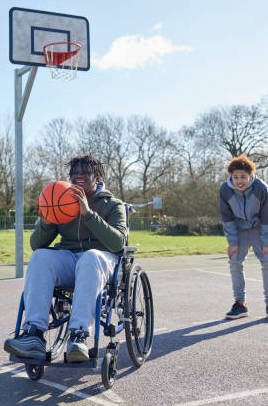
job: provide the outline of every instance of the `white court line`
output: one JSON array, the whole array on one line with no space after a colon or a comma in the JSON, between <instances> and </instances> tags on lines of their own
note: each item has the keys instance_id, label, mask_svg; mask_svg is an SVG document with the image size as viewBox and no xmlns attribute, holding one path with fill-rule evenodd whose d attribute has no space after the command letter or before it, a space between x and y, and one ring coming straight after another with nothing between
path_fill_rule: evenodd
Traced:
<instances>
[{"instance_id":1,"label":"white court line","mask_svg":"<svg viewBox=\"0 0 268 406\"><path fill-rule=\"evenodd\" d=\"M179 268L175 269L166 269L150 270L146 270L146 273L151 273L166 272L173 272L184 271L188 271L192 269L190 268Z\"/></svg>"},{"instance_id":2,"label":"white court line","mask_svg":"<svg viewBox=\"0 0 268 406\"><path fill-rule=\"evenodd\" d=\"M219 275L223 276L230 277L230 273L217 272L204 270L199 268L192 268L191 270L200 272L205 273L213 274L215 275ZM261 282L261 280L259 279L251 278L247 278L246 276L245 280L256 282Z\"/></svg>"},{"instance_id":3,"label":"white court line","mask_svg":"<svg viewBox=\"0 0 268 406\"><path fill-rule=\"evenodd\" d=\"M171 331L169 329L165 328L156 328L158 329L154 329L154 334L161 334L163 332Z\"/></svg>"},{"instance_id":4,"label":"white court line","mask_svg":"<svg viewBox=\"0 0 268 406\"><path fill-rule=\"evenodd\" d=\"M52 387L61 391L65 393L71 394L81 399L103 406L111 406L116 405L119 403L123 403L123 399L122 399L117 395L110 390L109 390L104 393L101 392L99 395L92 395L79 391L72 387L68 387L64 385L44 379L40 379L38 382L47 386ZM0 363L0 373L10 373L19 377L27 378L28 376L25 371L22 371L22 367L15 368L10 365L6 366ZM101 395L105 395L110 400L108 401L98 397ZM110 401L112 398L116 403Z\"/></svg>"},{"instance_id":5,"label":"white court line","mask_svg":"<svg viewBox=\"0 0 268 406\"><path fill-rule=\"evenodd\" d=\"M245 391L234 393L224 395L206 399L187 402L185 403L178 403L174 406L199 406L211 404L221 402L228 400L242 399L247 397L256 396L268 393L268 388L266 387L249 391Z\"/></svg>"},{"instance_id":6,"label":"white court line","mask_svg":"<svg viewBox=\"0 0 268 406\"><path fill-rule=\"evenodd\" d=\"M74 388L68 388L67 386L46 380L47 379L40 379L38 382L51 387L55 388L66 393L71 394L81 399L87 399L92 402L104 406L110 406L125 402L116 393L111 390L100 390L100 394L104 396L109 399L109 403L103 399L95 397L100 395L94 395L94 396L78 391ZM12 364L6 365L0 363L0 374L5 373L10 373L17 376L22 377L28 378L28 376L24 370L24 365L16 368ZM154 330L155 335L161 334L163 332L167 332L171 330L164 328L159 328ZM125 342L125 340L120 340L120 342Z\"/></svg>"},{"instance_id":7,"label":"white court line","mask_svg":"<svg viewBox=\"0 0 268 406\"><path fill-rule=\"evenodd\" d=\"M16 368L14 368L14 366L10 364L11 365L8 365L0 364L0 374L2 373L6 373L10 372L14 374L22 372L24 369L24 367L23 366Z\"/></svg>"},{"instance_id":8,"label":"white court line","mask_svg":"<svg viewBox=\"0 0 268 406\"><path fill-rule=\"evenodd\" d=\"M191 267L187 268L169 269L154 270L153 272L152 270L148 271L146 269L146 273L166 272L172 272L185 271L189 272L190 271L194 271L206 273L223 276L228 277L230 277L230 273L228 272L222 272L210 271L199 268L190 268ZM256 282L262 282L260 279L248 278L246 276L245 280Z\"/></svg>"}]
</instances>

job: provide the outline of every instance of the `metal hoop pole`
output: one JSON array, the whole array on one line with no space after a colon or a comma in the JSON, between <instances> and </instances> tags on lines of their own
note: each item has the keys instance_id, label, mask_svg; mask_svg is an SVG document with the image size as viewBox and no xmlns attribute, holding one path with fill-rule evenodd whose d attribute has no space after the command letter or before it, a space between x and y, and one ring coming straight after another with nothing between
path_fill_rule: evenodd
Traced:
<instances>
[{"instance_id":1,"label":"metal hoop pole","mask_svg":"<svg viewBox=\"0 0 268 406\"><path fill-rule=\"evenodd\" d=\"M38 68L36 67L26 67L19 69L15 69L15 142L16 180L15 203L15 217L16 239L16 278L22 278L24 273L24 246L23 242L24 222L24 201L23 178L23 127L22 123L23 117ZM23 93L22 91L22 75L30 71L30 74Z\"/></svg>"}]
</instances>

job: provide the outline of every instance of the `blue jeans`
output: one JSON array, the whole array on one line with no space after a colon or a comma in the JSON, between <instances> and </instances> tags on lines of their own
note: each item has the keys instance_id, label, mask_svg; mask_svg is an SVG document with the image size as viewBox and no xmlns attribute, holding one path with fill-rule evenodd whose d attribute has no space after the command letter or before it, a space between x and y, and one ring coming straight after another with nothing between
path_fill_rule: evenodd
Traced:
<instances>
[{"instance_id":1,"label":"blue jeans","mask_svg":"<svg viewBox=\"0 0 268 406\"><path fill-rule=\"evenodd\" d=\"M49 311L52 300L54 288L58 286L69 288L74 288L72 310L69 327L71 329L82 329L89 332L95 320L96 300L98 295L112 276L118 257L110 252L102 251L94 249L78 253L73 253L67 250L37 249L33 254L29 263L27 271L24 290L25 312L25 320L24 329L31 323L44 332L48 327Z\"/></svg>"}]
</instances>

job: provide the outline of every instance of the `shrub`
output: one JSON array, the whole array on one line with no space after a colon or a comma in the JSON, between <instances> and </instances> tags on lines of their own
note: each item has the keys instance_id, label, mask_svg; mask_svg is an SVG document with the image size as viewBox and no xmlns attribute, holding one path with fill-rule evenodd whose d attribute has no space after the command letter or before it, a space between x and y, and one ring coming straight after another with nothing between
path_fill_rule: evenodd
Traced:
<instances>
[{"instance_id":1,"label":"shrub","mask_svg":"<svg viewBox=\"0 0 268 406\"><path fill-rule=\"evenodd\" d=\"M172 235L189 235L189 226L185 224L178 224L174 225L168 225L165 227L161 228L157 230L157 234Z\"/></svg>"},{"instance_id":2,"label":"shrub","mask_svg":"<svg viewBox=\"0 0 268 406\"><path fill-rule=\"evenodd\" d=\"M224 235L223 228L222 224L220 223L216 224L212 224L208 225L207 230L207 235Z\"/></svg>"}]
</instances>

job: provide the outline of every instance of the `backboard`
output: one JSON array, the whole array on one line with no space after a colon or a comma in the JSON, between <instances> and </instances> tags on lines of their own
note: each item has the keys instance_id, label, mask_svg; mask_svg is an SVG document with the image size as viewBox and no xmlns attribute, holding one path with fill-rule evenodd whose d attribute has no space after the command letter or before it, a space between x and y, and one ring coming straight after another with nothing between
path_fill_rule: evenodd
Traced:
<instances>
[{"instance_id":1,"label":"backboard","mask_svg":"<svg viewBox=\"0 0 268 406\"><path fill-rule=\"evenodd\" d=\"M78 69L84 71L89 70L90 66L89 24L87 19L83 17L44 11L14 7L9 10L9 37L10 43L9 56L10 62L16 64L29 65L46 66L43 49L46 44L54 42L77 42L82 45L80 55ZM69 68L68 63L64 67Z\"/></svg>"}]
</instances>

